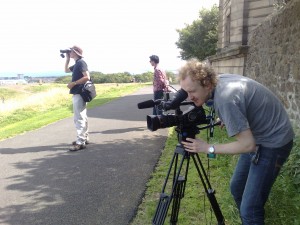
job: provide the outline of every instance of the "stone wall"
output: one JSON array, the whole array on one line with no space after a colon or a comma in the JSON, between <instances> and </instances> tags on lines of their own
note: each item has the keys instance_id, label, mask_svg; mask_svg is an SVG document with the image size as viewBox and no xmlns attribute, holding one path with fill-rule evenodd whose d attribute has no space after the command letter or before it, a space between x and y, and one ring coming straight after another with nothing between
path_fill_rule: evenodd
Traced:
<instances>
[{"instance_id":1,"label":"stone wall","mask_svg":"<svg viewBox=\"0 0 300 225\"><path fill-rule=\"evenodd\" d=\"M247 53L248 45L248 40L251 33L260 22L273 12L274 8L274 0L219 0L219 13L217 54L208 58L217 73L235 73L244 75L245 61L245 57Z\"/></svg>"},{"instance_id":2,"label":"stone wall","mask_svg":"<svg viewBox=\"0 0 300 225\"><path fill-rule=\"evenodd\" d=\"M237 74L243 74L244 66L244 57L237 57L235 58L224 59L221 61L214 61L212 64L213 67L216 73L220 74L225 73L224 70L226 73Z\"/></svg>"},{"instance_id":3,"label":"stone wall","mask_svg":"<svg viewBox=\"0 0 300 225\"><path fill-rule=\"evenodd\" d=\"M283 10L276 12L271 15L252 32L249 41L249 47L245 65L245 76L248 76L263 84L273 91L283 102L288 112L293 123L296 127L300 128L300 0L291 0Z\"/></svg>"}]
</instances>

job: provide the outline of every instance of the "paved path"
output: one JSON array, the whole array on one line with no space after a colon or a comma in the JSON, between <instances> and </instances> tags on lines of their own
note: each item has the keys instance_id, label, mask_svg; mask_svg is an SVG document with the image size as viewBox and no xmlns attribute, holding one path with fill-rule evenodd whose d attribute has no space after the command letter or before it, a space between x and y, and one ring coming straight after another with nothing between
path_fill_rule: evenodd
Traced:
<instances>
[{"instance_id":1,"label":"paved path","mask_svg":"<svg viewBox=\"0 0 300 225\"><path fill-rule=\"evenodd\" d=\"M145 185L151 174L164 146L168 129L161 129L155 132L148 131L146 127L146 115L151 113L152 109L137 110L137 103L152 98L151 88L144 88L132 95L127 96L88 111L91 143L85 151L71 152L67 150L76 135L72 117L68 118L34 131L0 142L0 224L19 225L94 225L98 224L109 225L127 225L134 215L144 193Z\"/></svg>"}]
</instances>

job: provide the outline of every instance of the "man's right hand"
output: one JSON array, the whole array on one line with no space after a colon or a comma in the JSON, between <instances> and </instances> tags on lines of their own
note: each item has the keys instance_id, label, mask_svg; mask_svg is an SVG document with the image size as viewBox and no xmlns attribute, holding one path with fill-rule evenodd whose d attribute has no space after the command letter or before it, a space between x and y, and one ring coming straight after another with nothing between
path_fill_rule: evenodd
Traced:
<instances>
[{"instance_id":1,"label":"man's right hand","mask_svg":"<svg viewBox=\"0 0 300 225\"><path fill-rule=\"evenodd\" d=\"M69 68L70 56L70 54L68 53L66 53L66 57L65 68L65 72L67 73L71 72Z\"/></svg>"},{"instance_id":2,"label":"man's right hand","mask_svg":"<svg viewBox=\"0 0 300 225\"><path fill-rule=\"evenodd\" d=\"M66 59L69 60L70 58L70 53L66 53Z\"/></svg>"}]
</instances>

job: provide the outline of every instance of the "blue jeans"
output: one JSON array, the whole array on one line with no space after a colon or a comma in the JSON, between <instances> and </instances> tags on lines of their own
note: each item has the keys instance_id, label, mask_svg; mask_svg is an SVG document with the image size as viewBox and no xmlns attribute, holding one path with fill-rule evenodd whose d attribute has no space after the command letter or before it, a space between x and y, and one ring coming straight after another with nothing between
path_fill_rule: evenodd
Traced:
<instances>
[{"instance_id":1,"label":"blue jeans","mask_svg":"<svg viewBox=\"0 0 300 225\"><path fill-rule=\"evenodd\" d=\"M154 100L161 99L163 99L163 92L164 94L163 90L158 90L160 91L154 91ZM162 110L160 110L156 107L158 106L154 106L153 109L153 115L162 115Z\"/></svg>"},{"instance_id":2,"label":"blue jeans","mask_svg":"<svg viewBox=\"0 0 300 225\"><path fill-rule=\"evenodd\" d=\"M243 225L264 225L264 206L268 198L272 186L275 181L282 166L288 157L293 145L293 140L287 144L279 148L270 148L259 146L258 153L251 153L241 154L233 175L230 186L232 194L239 210L241 219ZM256 156L257 162L253 162Z\"/></svg>"}]
</instances>

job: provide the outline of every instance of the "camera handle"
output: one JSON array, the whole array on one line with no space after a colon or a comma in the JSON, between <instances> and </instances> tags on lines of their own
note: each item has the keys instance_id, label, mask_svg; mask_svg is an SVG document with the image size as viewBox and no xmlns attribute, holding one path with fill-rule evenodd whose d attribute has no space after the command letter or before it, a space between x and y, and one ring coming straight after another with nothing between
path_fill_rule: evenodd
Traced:
<instances>
[{"instance_id":1,"label":"camera handle","mask_svg":"<svg viewBox=\"0 0 300 225\"><path fill-rule=\"evenodd\" d=\"M175 92L178 92L178 90L173 86L169 84L168 87L172 88Z\"/></svg>"},{"instance_id":2,"label":"camera handle","mask_svg":"<svg viewBox=\"0 0 300 225\"><path fill-rule=\"evenodd\" d=\"M202 163L198 154L194 153L190 153L186 151L179 141L179 142L176 146L162 190L160 197L152 223L154 225L163 225L166 218L169 207L173 199L171 216L170 217L170 224L175 225L177 224L181 200L184 196L190 161L190 158L192 158L200 179L202 183L206 194L209 200L219 225L225 225L225 221L215 196L215 192L212 188L207 175L205 171ZM166 192L167 185L169 180L173 168L173 177L171 187L171 191L168 195ZM187 137L191 137L194 138L196 134L196 130L199 132L200 129L206 129L194 127L193 129L187 129L190 131ZM177 127L178 137L186 136L187 132L186 130L183 130ZM182 170L183 164L186 160L184 172ZM181 161L178 160L181 155Z\"/></svg>"}]
</instances>

